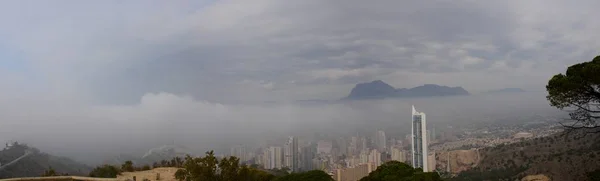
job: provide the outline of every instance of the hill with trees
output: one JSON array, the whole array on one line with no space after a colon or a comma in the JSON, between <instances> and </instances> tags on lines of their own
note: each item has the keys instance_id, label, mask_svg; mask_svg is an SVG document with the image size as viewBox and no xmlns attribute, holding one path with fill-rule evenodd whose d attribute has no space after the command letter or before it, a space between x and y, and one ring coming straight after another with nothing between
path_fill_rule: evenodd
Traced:
<instances>
[{"instance_id":1,"label":"hill with trees","mask_svg":"<svg viewBox=\"0 0 600 181\"><path fill-rule=\"evenodd\" d=\"M422 172L422 169L418 168L414 168L404 163L396 161L390 161L385 163L378 167L375 171L371 172L368 176L362 178L360 181L442 181L438 173L434 172Z\"/></svg>"},{"instance_id":2,"label":"hill with trees","mask_svg":"<svg viewBox=\"0 0 600 181\"><path fill-rule=\"evenodd\" d=\"M39 150L17 142L6 144L6 148L0 151L0 162L3 166L0 166L0 178L25 177L29 177L45 175L62 175L66 174L71 175L84 175L90 171L90 167L67 158L50 155L39 151Z\"/></svg>"},{"instance_id":3,"label":"hill with trees","mask_svg":"<svg viewBox=\"0 0 600 181\"><path fill-rule=\"evenodd\" d=\"M476 167L460 173L454 180L468 181L469 180L510 180L519 179L528 175L544 174L554 180L588 180L588 174L600 169L600 138L600 134L589 134L582 130L577 131L560 133L552 136L533 139L515 143L480 149L481 160Z\"/></svg>"}]
</instances>

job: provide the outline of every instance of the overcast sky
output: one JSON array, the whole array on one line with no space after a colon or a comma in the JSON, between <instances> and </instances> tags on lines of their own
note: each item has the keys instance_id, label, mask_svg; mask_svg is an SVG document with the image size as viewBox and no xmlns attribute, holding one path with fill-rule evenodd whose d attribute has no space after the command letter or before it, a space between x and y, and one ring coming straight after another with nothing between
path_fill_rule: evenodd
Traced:
<instances>
[{"instance_id":1,"label":"overcast sky","mask_svg":"<svg viewBox=\"0 0 600 181\"><path fill-rule=\"evenodd\" d=\"M346 96L356 83L381 79L395 87L412 87L428 83L463 87L471 92L510 87L519 87L528 90L543 91L548 79L572 64L590 60L599 53L600 41L599 0L565 1L561 0L495 1L461 0L404 1L394 0L229 0L209 1L143 0L119 1L105 0L87 1L73 0L69 1L7 0L0 4L0 124L0 134L37 125L41 130L46 125L59 123L63 126L92 123L101 120L123 121L168 118L172 110L193 112L202 109L207 112L202 118L213 119L232 110L228 104L315 99L336 99ZM182 109L186 105L198 106L193 109Z\"/></svg>"}]
</instances>

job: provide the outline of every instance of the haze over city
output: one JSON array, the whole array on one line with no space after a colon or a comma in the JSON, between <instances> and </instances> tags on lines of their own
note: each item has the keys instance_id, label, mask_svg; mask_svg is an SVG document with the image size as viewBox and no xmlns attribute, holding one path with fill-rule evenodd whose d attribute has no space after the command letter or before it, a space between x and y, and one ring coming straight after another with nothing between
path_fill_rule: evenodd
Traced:
<instances>
[{"instance_id":1,"label":"haze over city","mask_svg":"<svg viewBox=\"0 0 600 181\"><path fill-rule=\"evenodd\" d=\"M599 1L581 0L576 3L556 0L508 1L404 1L312 0L290 1L261 0L101 1L71 1L67 0L25 1L4 1L0 7L0 142L19 141L51 154L68 157L89 165L101 164L118 155L142 155L150 149L171 144L184 145L197 155L213 149L218 154L228 154L233 145L267 145L284 141L290 136L309 140L370 134L382 129L389 137L402 138L411 133L411 106L416 105L420 111L427 113L427 123L429 127L462 129L469 126L494 124L502 121L517 125L519 118L542 116L541 120L527 120L522 123L541 121L556 124L570 115L549 105L545 86L553 75L564 72L571 65L591 60L599 54L600 41ZM345 99L358 84L370 82L380 80L397 89L418 87L427 84L463 88L470 94L453 96L389 97L378 99ZM522 89L522 92L496 93L489 92L508 88Z\"/></svg>"}]
</instances>

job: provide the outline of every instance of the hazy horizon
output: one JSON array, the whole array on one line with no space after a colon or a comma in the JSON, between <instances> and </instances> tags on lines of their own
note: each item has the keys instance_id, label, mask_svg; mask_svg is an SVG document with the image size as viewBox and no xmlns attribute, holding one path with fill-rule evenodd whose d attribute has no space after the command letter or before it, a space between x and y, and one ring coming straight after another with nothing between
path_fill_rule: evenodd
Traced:
<instances>
[{"instance_id":1,"label":"hazy horizon","mask_svg":"<svg viewBox=\"0 0 600 181\"><path fill-rule=\"evenodd\" d=\"M415 104L419 110L427 113L432 124L450 124L475 123L493 117L514 116L534 114L551 115L565 113L549 106L545 98L545 86L550 78L573 64L590 60L600 53L600 21L596 20L600 1L584 0L574 3L556 0L508 1L406 1L312 0L290 1L260 0L176 0L86 1L60 0L46 1L20 0L4 2L0 9L0 141L16 140L26 142L46 152L93 163L116 154L139 154L151 148L174 142L201 153L209 149L224 151L229 145L241 142L260 142L272 137L289 135L310 136L315 132L344 134L362 129L385 129L390 135L405 134L407 128L402 123L408 122L409 105ZM297 100L337 100L347 95L355 84L381 79L396 88L408 88L426 84L461 86L474 95L468 96L373 100L340 102L301 103ZM517 94L486 95L477 93L503 88L522 88L529 92Z\"/></svg>"}]
</instances>

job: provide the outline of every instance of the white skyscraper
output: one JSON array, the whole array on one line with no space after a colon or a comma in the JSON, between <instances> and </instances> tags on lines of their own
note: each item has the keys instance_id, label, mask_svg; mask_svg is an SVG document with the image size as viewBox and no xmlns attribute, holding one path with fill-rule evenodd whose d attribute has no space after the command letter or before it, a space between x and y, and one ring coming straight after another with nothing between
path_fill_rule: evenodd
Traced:
<instances>
[{"instance_id":1,"label":"white skyscraper","mask_svg":"<svg viewBox=\"0 0 600 181\"><path fill-rule=\"evenodd\" d=\"M426 122L426 117L425 113L417 112L414 106L412 106L412 137L411 141L412 145L411 144L412 156L412 164L414 168L422 168L424 172L429 172L428 161L428 144Z\"/></svg>"}]
</instances>

